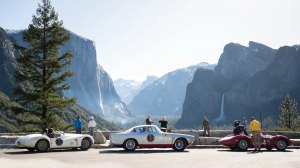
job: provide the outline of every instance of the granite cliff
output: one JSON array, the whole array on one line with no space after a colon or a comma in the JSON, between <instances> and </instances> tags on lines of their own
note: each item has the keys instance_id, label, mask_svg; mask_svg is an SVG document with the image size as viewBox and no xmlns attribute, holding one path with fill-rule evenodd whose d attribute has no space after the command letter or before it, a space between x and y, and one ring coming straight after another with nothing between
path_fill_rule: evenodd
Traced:
<instances>
[{"instance_id":1,"label":"granite cliff","mask_svg":"<svg viewBox=\"0 0 300 168\"><path fill-rule=\"evenodd\" d=\"M79 36L71 32L69 32L71 39L61 48L60 52L62 52L70 50L73 54L73 60L70 68L74 73L74 75L66 81L71 85L70 89L64 92L64 95L68 97L73 97L77 98L77 103L88 110L105 118L109 119L113 118L116 121L122 121L128 119L131 115L125 104L120 99L114 88L113 84L109 75L97 62L96 55L95 43L88 39ZM13 43L26 47L26 43L23 41L22 36L23 31L9 31L5 36L6 41L3 45L7 47L1 47L0 52L5 52L9 54L0 54L1 58L0 60L2 65L5 65L0 67L1 78L6 81L1 82L0 87L1 91L8 95L11 95L14 81L13 77L14 73L15 56L17 51L13 48ZM3 33L0 34L6 34L2 28ZM10 47L10 50L5 49Z\"/></svg>"},{"instance_id":2,"label":"granite cliff","mask_svg":"<svg viewBox=\"0 0 300 168\"><path fill-rule=\"evenodd\" d=\"M252 116L259 117L259 113L263 113L263 117L267 117L278 118L280 102L286 94L296 95L299 91L295 82L299 80L299 71L295 67L300 65L298 61L299 57L296 53L299 52L295 47L284 47L276 50L259 43L250 42L248 47L232 43L226 45L217 65L214 70L197 69L192 82L188 84L181 118L177 123L177 128L195 128L199 126L204 116L206 116L211 120L212 124L218 125L223 124L232 124L233 120Z\"/></svg>"}]
</instances>

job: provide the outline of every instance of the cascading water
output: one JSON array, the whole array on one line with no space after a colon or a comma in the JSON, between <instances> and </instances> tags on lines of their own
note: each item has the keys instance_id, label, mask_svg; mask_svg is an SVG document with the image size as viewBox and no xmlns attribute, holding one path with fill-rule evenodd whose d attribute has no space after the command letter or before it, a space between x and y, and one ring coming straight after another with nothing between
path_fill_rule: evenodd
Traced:
<instances>
[{"instance_id":1,"label":"cascading water","mask_svg":"<svg viewBox=\"0 0 300 168\"><path fill-rule=\"evenodd\" d=\"M221 109L221 113L220 117L221 119L225 119L224 112L224 96L225 96L223 93L222 98Z\"/></svg>"},{"instance_id":2,"label":"cascading water","mask_svg":"<svg viewBox=\"0 0 300 168\"><path fill-rule=\"evenodd\" d=\"M225 94L223 94L222 97L221 105L220 116L214 121L218 122L223 121L225 120L224 109L224 104Z\"/></svg>"}]
</instances>

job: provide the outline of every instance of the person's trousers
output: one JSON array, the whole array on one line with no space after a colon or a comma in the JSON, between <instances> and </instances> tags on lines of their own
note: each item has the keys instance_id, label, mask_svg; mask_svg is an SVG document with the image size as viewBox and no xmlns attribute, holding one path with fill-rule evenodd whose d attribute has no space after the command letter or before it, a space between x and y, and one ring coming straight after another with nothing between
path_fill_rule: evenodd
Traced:
<instances>
[{"instance_id":1,"label":"person's trousers","mask_svg":"<svg viewBox=\"0 0 300 168\"><path fill-rule=\"evenodd\" d=\"M89 135L93 137L94 135L94 127L90 127L88 128L89 130Z\"/></svg>"},{"instance_id":2,"label":"person's trousers","mask_svg":"<svg viewBox=\"0 0 300 168\"><path fill-rule=\"evenodd\" d=\"M210 136L210 127L204 127L204 135L205 137L207 132L207 136Z\"/></svg>"},{"instance_id":3,"label":"person's trousers","mask_svg":"<svg viewBox=\"0 0 300 168\"><path fill-rule=\"evenodd\" d=\"M76 128L76 134L82 134L82 132L81 128Z\"/></svg>"},{"instance_id":4,"label":"person's trousers","mask_svg":"<svg viewBox=\"0 0 300 168\"><path fill-rule=\"evenodd\" d=\"M262 136L261 138L261 132L259 131L254 131L252 132L253 136L253 142L254 148L260 150L261 148L261 140Z\"/></svg>"}]
</instances>

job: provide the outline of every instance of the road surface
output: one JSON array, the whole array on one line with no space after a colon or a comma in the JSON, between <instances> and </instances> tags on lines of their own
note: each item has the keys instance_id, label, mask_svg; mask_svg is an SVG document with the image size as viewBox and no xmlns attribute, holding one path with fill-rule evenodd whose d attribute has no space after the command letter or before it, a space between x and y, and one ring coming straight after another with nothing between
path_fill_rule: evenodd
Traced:
<instances>
[{"instance_id":1,"label":"road surface","mask_svg":"<svg viewBox=\"0 0 300 168\"><path fill-rule=\"evenodd\" d=\"M74 168L138 168L190 168L248 168L261 168L300 168L300 149L289 149L284 152L279 152L275 150L271 151L255 152L249 151L243 152L235 151L231 151L227 149L187 149L183 152L175 152L170 149L138 149L134 152L126 152L120 148L109 148L105 149L91 149L87 151L57 150L44 153L32 153L22 149L0 149L0 168L65 168L69 167Z\"/></svg>"}]
</instances>

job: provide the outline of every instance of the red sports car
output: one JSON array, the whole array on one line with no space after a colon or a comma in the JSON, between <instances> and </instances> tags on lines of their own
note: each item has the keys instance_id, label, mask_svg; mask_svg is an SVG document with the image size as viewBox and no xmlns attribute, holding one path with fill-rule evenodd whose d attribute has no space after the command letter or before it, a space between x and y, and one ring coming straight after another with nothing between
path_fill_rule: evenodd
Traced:
<instances>
[{"instance_id":1,"label":"red sports car","mask_svg":"<svg viewBox=\"0 0 300 168\"><path fill-rule=\"evenodd\" d=\"M247 135L242 134L240 135L229 135L219 140L220 144L221 144L231 149L232 150L246 150L249 148L253 148L253 138L251 134L247 136ZM271 150L274 148L275 148L280 151L284 151L287 147L292 145L292 144L291 140L287 137L282 135L278 135L274 136L270 135L262 135L262 137L263 137L261 146L262 148L266 148L267 150Z\"/></svg>"}]
</instances>

